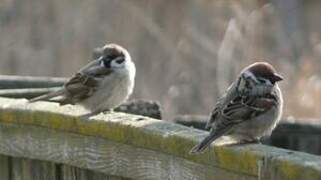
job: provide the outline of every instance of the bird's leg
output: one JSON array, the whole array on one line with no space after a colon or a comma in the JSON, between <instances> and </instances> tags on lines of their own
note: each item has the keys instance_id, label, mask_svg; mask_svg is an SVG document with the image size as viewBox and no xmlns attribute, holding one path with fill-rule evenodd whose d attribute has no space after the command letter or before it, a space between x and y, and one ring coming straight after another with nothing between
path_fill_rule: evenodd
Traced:
<instances>
[{"instance_id":1,"label":"bird's leg","mask_svg":"<svg viewBox=\"0 0 321 180\"><path fill-rule=\"evenodd\" d=\"M104 110L96 110L92 112L79 116L81 118L88 118L92 116L96 115L100 113L107 114L112 113L115 111L112 109L106 109Z\"/></svg>"},{"instance_id":2,"label":"bird's leg","mask_svg":"<svg viewBox=\"0 0 321 180\"><path fill-rule=\"evenodd\" d=\"M90 117L98 114L100 112L94 112L96 111L88 113L87 113L83 115L80 115L79 118L86 118L86 119Z\"/></svg>"},{"instance_id":3,"label":"bird's leg","mask_svg":"<svg viewBox=\"0 0 321 180\"><path fill-rule=\"evenodd\" d=\"M248 139L242 139L240 142L240 144L261 144L261 142L259 138L250 138Z\"/></svg>"},{"instance_id":4,"label":"bird's leg","mask_svg":"<svg viewBox=\"0 0 321 180\"><path fill-rule=\"evenodd\" d=\"M97 115L100 113L102 113L107 114L105 113L110 111L110 109L106 109L108 110L97 110L87 113L78 117L83 118L88 118L92 116Z\"/></svg>"},{"instance_id":5,"label":"bird's leg","mask_svg":"<svg viewBox=\"0 0 321 180\"><path fill-rule=\"evenodd\" d=\"M114 111L114 109L110 108L111 109L106 109L101 111L102 113L107 114L115 112Z\"/></svg>"},{"instance_id":6,"label":"bird's leg","mask_svg":"<svg viewBox=\"0 0 321 180\"><path fill-rule=\"evenodd\" d=\"M260 139L257 138L253 140L253 143L262 144L262 141L261 143Z\"/></svg>"}]
</instances>

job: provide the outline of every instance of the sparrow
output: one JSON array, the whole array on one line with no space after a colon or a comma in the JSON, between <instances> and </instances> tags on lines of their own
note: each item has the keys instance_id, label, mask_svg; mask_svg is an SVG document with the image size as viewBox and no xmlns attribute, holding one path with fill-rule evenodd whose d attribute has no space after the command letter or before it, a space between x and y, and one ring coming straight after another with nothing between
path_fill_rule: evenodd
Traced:
<instances>
[{"instance_id":1,"label":"sparrow","mask_svg":"<svg viewBox=\"0 0 321 180\"><path fill-rule=\"evenodd\" d=\"M101 50L101 55L82 68L65 83L61 89L29 100L31 102L42 100L48 100L56 97L60 97L58 101L61 105L70 104L75 105L80 105L92 112L94 114L115 108L125 101L131 94L133 92L136 69L134 64L131 59L129 52L124 48L116 44L106 44Z\"/></svg>"},{"instance_id":2,"label":"sparrow","mask_svg":"<svg viewBox=\"0 0 321 180\"><path fill-rule=\"evenodd\" d=\"M226 135L236 139L239 143L258 142L263 137L270 135L282 116L283 101L282 94L277 82L283 80L283 77L278 74L272 65L266 62L256 62L243 69L237 79L230 86L222 97L218 101L210 115L210 117L205 128L210 130L209 135L202 140L199 144L192 148L190 154L203 152L211 143L221 136Z\"/></svg>"}]
</instances>

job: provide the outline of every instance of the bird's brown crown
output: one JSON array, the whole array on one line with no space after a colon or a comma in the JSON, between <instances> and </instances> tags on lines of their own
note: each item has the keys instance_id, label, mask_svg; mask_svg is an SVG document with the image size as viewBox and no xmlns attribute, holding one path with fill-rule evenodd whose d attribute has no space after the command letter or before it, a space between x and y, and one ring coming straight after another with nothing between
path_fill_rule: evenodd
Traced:
<instances>
[{"instance_id":1,"label":"bird's brown crown","mask_svg":"<svg viewBox=\"0 0 321 180\"><path fill-rule=\"evenodd\" d=\"M274 67L270 64L266 62L257 62L252 64L243 70L244 73L244 71L248 71L250 72L257 77L262 77L271 80L273 82L279 81L283 79L280 75L278 75Z\"/></svg>"},{"instance_id":2,"label":"bird's brown crown","mask_svg":"<svg viewBox=\"0 0 321 180\"><path fill-rule=\"evenodd\" d=\"M124 55L123 52L123 48L120 46L116 44L108 44L104 46L103 49L103 54L106 56L112 57L116 57Z\"/></svg>"}]
</instances>

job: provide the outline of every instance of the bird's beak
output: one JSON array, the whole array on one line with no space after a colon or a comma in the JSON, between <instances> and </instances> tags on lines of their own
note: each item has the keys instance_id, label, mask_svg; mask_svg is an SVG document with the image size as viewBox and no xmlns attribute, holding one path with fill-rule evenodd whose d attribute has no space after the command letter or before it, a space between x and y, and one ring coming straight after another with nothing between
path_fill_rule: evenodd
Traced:
<instances>
[{"instance_id":1,"label":"bird's beak","mask_svg":"<svg viewBox=\"0 0 321 180\"><path fill-rule=\"evenodd\" d=\"M276 73L274 73L273 78L274 82L282 81L283 79L284 78L280 75Z\"/></svg>"}]
</instances>

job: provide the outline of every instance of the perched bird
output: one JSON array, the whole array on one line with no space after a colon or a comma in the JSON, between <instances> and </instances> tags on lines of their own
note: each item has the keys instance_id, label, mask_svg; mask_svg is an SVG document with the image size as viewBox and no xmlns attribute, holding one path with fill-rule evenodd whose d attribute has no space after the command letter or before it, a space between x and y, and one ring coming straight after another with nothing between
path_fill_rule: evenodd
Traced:
<instances>
[{"instance_id":1,"label":"perched bird","mask_svg":"<svg viewBox=\"0 0 321 180\"><path fill-rule=\"evenodd\" d=\"M240 143L253 142L258 142L262 136L269 136L281 118L283 105L283 101L282 94L278 86L277 82L283 79L276 71L273 66L265 62L256 62L242 70L237 80L233 82L222 97L218 101L214 109L211 113L209 121L207 122L206 129L210 129L209 135L204 139L197 146L193 147L190 153L199 153L203 151L215 140L223 135L227 135L235 139Z\"/></svg>"},{"instance_id":2,"label":"perched bird","mask_svg":"<svg viewBox=\"0 0 321 180\"><path fill-rule=\"evenodd\" d=\"M48 100L55 97L61 97L58 101L60 105L71 104L78 104L89 110L94 114L103 111L109 110L116 107L126 100L132 92L134 87L134 80L136 71L135 66L131 59L130 55L126 49L116 44L107 44L101 49L102 51L101 56L94 60L81 69L73 76L68 80L60 90L31 99L30 102L42 100Z\"/></svg>"}]
</instances>

